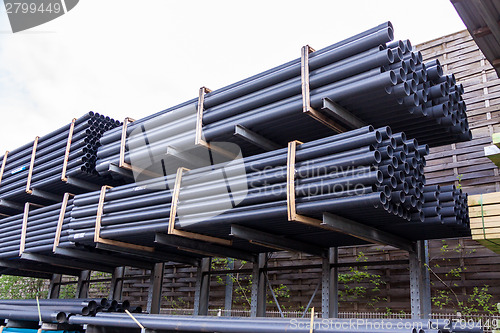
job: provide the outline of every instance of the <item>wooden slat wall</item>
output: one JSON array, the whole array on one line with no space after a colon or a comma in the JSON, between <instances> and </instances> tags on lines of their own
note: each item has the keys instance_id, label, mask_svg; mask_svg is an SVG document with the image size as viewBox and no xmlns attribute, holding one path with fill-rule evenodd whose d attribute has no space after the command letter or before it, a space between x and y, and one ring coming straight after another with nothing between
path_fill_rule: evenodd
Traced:
<instances>
[{"instance_id":1,"label":"wooden slat wall","mask_svg":"<svg viewBox=\"0 0 500 333\"><path fill-rule=\"evenodd\" d=\"M483 147L491 143L491 133L500 132L500 82L492 68L475 44L467 31L446 36L414 47L423 53L425 61L438 58L443 66L445 73L454 73L458 82L463 84L465 88L464 98L467 104L469 121L474 139L468 142L433 148L427 159L426 175L428 184L461 184L464 191L470 194L486 193L500 191L500 179L498 168L484 156ZM475 287L489 286L489 292L493 294L492 304L500 301L500 257L471 239L446 240L450 250L443 254L443 241L435 240L430 242L431 267L436 274L448 284L457 284L454 290L461 300L465 300ZM381 275L386 284L381 287L381 292L371 293L366 297L353 302L341 302L340 311L384 311L389 308L394 312L402 310L409 311L409 280L408 267L404 265L393 266L369 267L369 272ZM274 286L281 284L286 285L290 291L290 297L282 302L287 310L297 310L302 306L306 306L320 279L320 271L312 269L290 272L269 273L269 277ZM181 265L173 265L167 268L163 293L165 308L192 308L194 295L195 269ZM392 248L372 245L368 246L344 248L340 249L340 261L353 262L360 251L370 260L388 260L407 259L407 253ZM145 307L146 303L148 280L147 272L136 270L128 270L131 279L126 283L123 296ZM276 253L270 265L320 264L321 260L304 254ZM213 277L210 304L210 308L223 308L224 287ZM446 289L436 276L431 275L433 297L440 290ZM376 303L377 310L368 305L368 300L375 295L388 299ZM464 271L455 282L448 272L458 267ZM321 297L319 293L311 305L320 308ZM242 301L233 308L249 308ZM344 268L340 273L349 271ZM450 308L441 310L450 312ZM433 308L434 313L440 309ZM462 181L458 181L460 174Z\"/></svg>"},{"instance_id":2,"label":"wooden slat wall","mask_svg":"<svg viewBox=\"0 0 500 333\"><path fill-rule=\"evenodd\" d=\"M446 74L454 73L458 83L463 83L465 90L464 99L466 103L469 122L473 135L473 141L432 148L430 155L426 157L427 163L425 173L428 184L461 184L464 191L470 194L486 193L500 191L500 178L498 169L488 158L484 157L483 147L491 144L491 134L500 130L500 80L467 31L461 32L418 45L414 48L421 51L425 60L439 59Z\"/></svg>"},{"instance_id":3,"label":"wooden slat wall","mask_svg":"<svg viewBox=\"0 0 500 333\"><path fill-rule=\"evenodd\" d=\"M489 286L489 292L494 296L490 303L495 303L500 301L500 258L489 250L476 242L469 239L446 240L447 251L443 252L443 243L439 240L430 241L430 268L446 283L451 286L461 301L466 301L474 287ZM385 283L380 286L381 291L370 291L375 286L365 283L357 284L368 288L366 296L352 301L340 301L340 310L345 312L356 311L385 311L389 308L392 312L409 311L409 272L407 264L368 267L368 272L379 275ZM269 272L269 278L274 287L283 284L289 289L289 298L281 298L281 304L287 310L295 311L307 305L320 280L321 272L318 268L291 271ZM196 269L185 265L170 265L165 271L162 308L167 309L192 309L194 300L194 290ZM407 253L387 246L372 245L359 247L348 247L339 249L339 262L352 262L361 254L370 261L409 259ZM127 273L131 278L125 282L123 298L131 300L134 305L146 306L149 272L128 268ZM280 252L274 254L269 266L274 267L279 266L318 264L322 262L317 258L304 254ZM216 277L211 278L210 309L224 308L224 285L220 283ZM435 276L431 274L433 297L440 290L448 290ZM239 300L233 305L233 309L250 309L240 296ZM321 304L320 288L312 304L319 311ZM449 273L452 269L464 271L458 278ZM369 305L370 300L377 296L381 299L373 306ZM450 308L438 309L433 307L433 312L450 312ZM349 268L341 268L340 273L349 273ZM277 310L274 304L269 304L269 310ZM242 284L249 275L241 275ZM234 301L239 296L234 293ZM268 294L268 301L273 300ZM350 283L351 287L357 286Z\"/></svg>"}]
</instances>

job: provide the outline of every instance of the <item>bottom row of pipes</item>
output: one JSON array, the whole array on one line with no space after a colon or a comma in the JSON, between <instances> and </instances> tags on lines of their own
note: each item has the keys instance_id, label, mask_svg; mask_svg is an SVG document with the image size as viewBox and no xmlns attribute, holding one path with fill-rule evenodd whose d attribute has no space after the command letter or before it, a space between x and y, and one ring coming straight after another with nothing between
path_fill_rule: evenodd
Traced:
<instances>
[{"instance_id":1,"label":"bottom row of pipes","mask_svg":"<svg viewBox=\"0 0 500 333\"><path fill-rule=\"evenodd\" d=\"M317 318L313 315L309 318L258 318L236 317L218 317L157 315L142 313L141 307L131 307L128 301L108 300L104 299L54 299L32 300L0 300L0 318L8 321L39 322L82 326L82 331L90 326L95 326L113 328L122 331L145 329L159 331L241 333L255 332L270 333L295 332L342 332L365 333L373 332L410 333L430 333L439 332L446 333L463 332L478 333L484 331L478 323L468 322L450 322L450 320L421 319L415 320L391 319L341 319ZM6 327L15 326L8 323ZM0 327L1 333L4 327Z\"/></svg>"}]
</instances>

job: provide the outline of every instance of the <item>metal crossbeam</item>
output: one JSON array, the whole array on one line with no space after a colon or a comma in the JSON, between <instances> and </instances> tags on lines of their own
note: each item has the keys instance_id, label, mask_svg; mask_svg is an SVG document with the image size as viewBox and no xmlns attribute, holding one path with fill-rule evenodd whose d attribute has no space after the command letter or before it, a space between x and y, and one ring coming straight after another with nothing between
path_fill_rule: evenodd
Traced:
<instances>
[{"instance_id":1,"label":"metal crossbeam","mask_svg":"<svg viewBox=\"0 0 500 333\"><path fill-rule=\"evenodd\" d=\"M206 253L207 255L236 258L252 262L256 261L256 257L252 254L247 252L232 248L222 246L218 245L178 236L174 235L170 235L158 233L155 236L155 242L163 245L176 247L184 249L190 249L198 252L199 253Z\"/></svg>"},{"instance_id":2,"label":"metal crossbeam","mask_svg":"<svg viewBox=\"0 0 500 333\"><path fill-rule=\"evenodd\" d=\"M325 249L303 242L285 238L268 233L237 225L231 225L231 235L240 238L245 239L263 246L267 246L274 249L287 250L285 251L302 252L312 254L322 257L326 257L327 254Z\"/></svg>"},{"instance_id":3,"label":"metal crossbeam","mask_svg":"<svg viewBox=\"0 0 500 333\"><path fill-rule=\"evenodd\" d=\"M41 190L33 188L32 188L30 194L37 197L48 200L57 202L61 202L63 200L63 196L57 195Z\"/></svg>"},{"instance_id":4,"label":"metal crossbeam","mask_svg":"<svg viewBox=\"0 0 500 333\"><path fill-rule=\"evenodd\" d=\"M143 260L136 260L131 258L127 258L112 256L107 254L91 252L87 250L83 251L75 249L60 248L56 248L54 254L66 257L74 258L91 263L98 263L109 266L113 267L126 266L147 269L151 269L154 264Z\"/></svg>"},{"instance_id":5,"label":"metal crossbeam","mask_svg":"<svg viewBox=\"0 0 500 333\"><path fill-rule=\"evenodd\" d=\"M324 98L323 101L322 111L326 114L344 123L350 127L354 129L356 128L360 128L366 125L365 123L341 106L327 98Z\"/></svg>"},{"instance_id":6,"label":"metal crossbeam","mask_svg":"<svg viewBox=\"0 0 500 333\"><path fill-rule=\"evenodd\" d=\"M0 206L3 207L19 211L20 212L24 211L24 205L21 205L17 203L2 199L0 199Z\"/></svg>"},{"instance_id":7,"label":"metal crossbeam","mask_svg":"<svg viewBox=\"0 0 500 333\"><path fill-rule=\"evenodd\" d=\"M84 189L90 191L95 191L100 190L101 186L91 183L90 182L75 178L75 177L68 176L66 182L67 184L75 186L79 188Z\"/></svg>"},{"instance_id":8,"label":"metal crossbeam","mask_svg":"<svg viewBox=\"0 0 500 333\"><path fill-rule=\"evenodd\" d=\"M159 251L151 252L146 252L140 251L133 249L121 247L117 247L113 245L101 243L96 243L96 248L109 251L116 252L122 254L127 254L133 256L137 258L143 258L150 261L163 262L167 261L171 261L180 263L184 263L196 266L198 265L198 261L196 258L179 255L166 252Z\"/></svg>"},{"instance_id":9,"label":"metal crossbeam","mask_svg":"<svg viewBox=\"0 0 500 333\"><path fill-rule=\"evenodd\" d=\"M45 263L51 265L80 270L87 270L91 269L93 270L105 272L112 273L114 269L113 267L95 263L83 263L73 260L64 259L51 256L47 256L39 254L28 253L24 253L21 255L21 259L30 261L37 262Z\"/></svg>"},{"instance_id":10,"label":"metal crossbeam","mask_svg":"<svg viewBox=\"0 0 500 333\"><path fill-rule=\"evenodd\" d=\"M375 244L388 245L410 252L415 252L415 244L409 240L400 237L374 228L351 220L343 217L328 213L323 213L323 224L331 228L332 230L358 238Z\"/></svg>"},{"instance_id":11,"label":"metal crossbeam","mask_svg":"<svg viewBox=\"0 0 500 333\"><path fill-rule=\"evenodd\" d=\"M22 261L24 262L18 261L0 260L0 267L10 268L18 270L21 270L44 273L61 274L75 276L79 276L81 270L77 270L69 268L64 268L55 266L51 266L44 264L36 264L32 262Z\"/></svg>"},{"instance_id":12,"label":"metal crossbeam","mask_svg":"<svg viewBox=\"0 0 500 333\"><path fill-rule=\"evenodd\" d=\"M238 137L250 143L267 151L270 151L282 148L284 148L279 145L259 134L252 131L241 125L236 125L235 127L234 136Z\"/></svg>"},{"instance_id":13,"label":"metal crossbeam","mask_svg":"<svg viewBox=\"0 0 500 333\"><path fill-rule=\"evenodd\" d=\"M109 164L108 169L108 170L110 173L119 175L125 178L135 179L132 171L127 169L121 168L117 165L113 164Z\"/></svg>"}]
</instances>

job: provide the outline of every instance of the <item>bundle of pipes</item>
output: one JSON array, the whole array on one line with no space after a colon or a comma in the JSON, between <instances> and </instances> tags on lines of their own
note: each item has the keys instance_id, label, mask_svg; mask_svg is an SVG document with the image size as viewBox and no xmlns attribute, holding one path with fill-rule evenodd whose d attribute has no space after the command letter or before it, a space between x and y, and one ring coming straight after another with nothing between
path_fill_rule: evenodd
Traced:
<instances>
[{"instance_id":1,"label":"bundle of pipes","mask_svg":"<svg viewBox=\"0 0 500 333\"><path fill-rule=\"evenodd\" d=\"M83 184L89 183L103 184L103 178L98 176L95 167L97 149L100 144L99 140L104 132L120 125L120 122L96 113L90 112L62 127L42 137L37 137L34 141L5 154L0 173L0 198L6 200L17 202L24 202L28 201L43 204L47 204L54 201L56 197L49 195L54 194L60 195L65 192L80 193L89 189ZM41 196L36 193L51 193ZM69 177L76 181L68 181Z\"/></svg>"},{"instance_id":2,"label":"bundle of pipes","mask_svg":"<svg viewBox=\"0 0 500 333\"><path fill-rule=\"evenodd\" d=\"M454 233L460 232L462 233L461 237L465 237L470 236L470 225L467 199L468 195L461 190L463 189L457 189L455 185L448 185L444 186L435 185L431 186L425 186L424 191L425 202L423 206L423 210L425 213L424 223L429 225L433 224L446 226L448 230L453 230Z\"/></svg>"},{"instance_id":3,"label":"bundle of pipes","mask_svg":"<svg viewBox=\"0 0 500 333\"><path fill-rule=\"evenodd\" d=\"M57 230L60 217L61 209L64 209L63 215L63 219L69 222L70 215L72 204L72 199L69 199L66 204L60 203L41 208L37 205L26 203L24 212L11 217L0 220L0 227L3 232L0 236L0 258L18 258L23 252L34 253L51 253L53 249L57 233L59 232L58 243L68 243L68 234L67 225L62 224L62 230Z\"/></svg>"},{"instance_id":4,"label":"bundle of pipes","mask_svg":"<svg viewBox=\"0 0 500 333\"><path fill-rule=\"evenodd\" d=\"M323 212L330 212L363 223L391 230L394 224L407 223L413 216L423 221L424 215L422 211L423 197L422 192L425 179L423 175L424 155L428 153L428 147L407 139L404 133L393 134L388 126L375 131L370 125L362 128L291 147L243 158L240 163L222 163L179 173L174 184L169 176L113 188L103 191L77 195L74 200L69 227L69 240L86 244L93 243L95 235L96 215L99 215L99 237L144 245L154 244L154 232L167 232L171 216L179 216L169 227L228 240L232 224L255 228L259 230L296 238L325 246L355 244L360 241L348 236L339 234L327 229L319 230L308 225L290 222L290 206L296 206L296 213L321 220ZM421 239L432 239L435 235L426 232L422 223ZM289 191L291 184L295 184L295 201ZM408 238L414 238L403 230L399 234ZM295 163L290 163L291 152L295 152ZM241 246L249 246L242 241Z\"/></svg>"},{"instance_id":5,"label":"bundle of pipes","mask_svg":"<svg viewBox=\"0 0 500 333\"><path fill-rule=\"evenodd\" d=\"M461 325L457 323L452 323L448 320L434 320L370 319L340 319L318 318L313 319L279 318L255 318L233 317L176 316L140 314L134 315L135 320L129 316L122 314L99 314L95 317L71 316L68 323L78 325L90 325L119 328L139 328L137 321L146 329L161 331L192 332L225 332L238 333L254 332L277 333L288 332L307 333L312 331L316 332L333 333L348 332L359 333L387 332L396 333L400 332L417 333L433 332L454 333L482 333L483 330L480 323L470 322L466 325Z\"/></svg>"},{"instance_id":6,"label":"bundle of pipes","mask_svg":"<svg viewBox=\"0 0 500 333\"><path fill-rule=\"evenodd\" d=\"M237 143L242 149L244 155L249 156L263 150L255 146L241 139L243 131L271 143L266 147L283 147L291 140L310 141L333 134L332 129L339 132L358 127L360 123L371 124L377 127L388 125L408 133L422 142L438 145L471 139L471 133L468 129L464 103L461 97L463 87L455 84L454 76L442 76L442 69L437 60L424 64L420 53L412 51L410 41L389 42L393 39L392 25L388 22L343 41L312 53L303 52L303 57L231 85L205 94L201 93L198 98L129 124L121 129L113 129L103 135L98 153L97 170L102 175L110 173L113 165L135 164L139 161L166 154L169 150L207 142L221 141ZM331 118L335 112L330 112L324 105L326 99L335 102L359 118L361 122L343 117Z\"/></svg>"},{"instance_id":7,"label":"bundle of pipes","mask_svg":"<svg viewBox=\"0 0 500 333\"><path fill-rule=\"evenodd\" d=\"M31 321L39 321L39 311L43 322L65 323L69 317L74 315L89 316L93 316L100 312L123 312L130 309L130 304L127 300L120 302L103 298L101 299L16 299L10 300L4 299L0 300L0 318L5 319ZM142 309L133 308L134 312L142 312Z\"/></svg>"},{"instance_id":8,"label":"bundle of pipes","mask_svg":"<svg viewBox=\"0 0 500 333\"><path fill-rule=\"evenodd\" d=\"M424 214L424 221L421 220L419 215L412 215L411 223L393 226L393 229L403 228L411 235L414 235L408 239L420 239L424 233L432 233L435 238L449 238L451 234L454 237L469 237L471 233L470 228L467 199L467 194L463 193L461 189L457 189L454 185L441 186L437 185L433 185L424 187L422 195L423 204L421 209Z\"/></svg>"}]
</instances>

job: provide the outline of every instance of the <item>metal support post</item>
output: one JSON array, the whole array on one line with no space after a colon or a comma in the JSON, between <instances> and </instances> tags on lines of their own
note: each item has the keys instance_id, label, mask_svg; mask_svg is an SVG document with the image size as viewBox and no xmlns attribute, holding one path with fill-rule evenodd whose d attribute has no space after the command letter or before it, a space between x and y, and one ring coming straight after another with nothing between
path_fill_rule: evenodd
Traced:
<instances>
[{"instance_id":1,"label":"metal support post","mask_svg":"<svg viewBox=\"0 0 500 333\"><path fill-rule=\"evenodd\" d=\"M62 279L62 275L60 274L53 274L52 279L51 277L50 283L48 297L50 299L55 299L59 298L60 288L61 283Z\"/></svg>"},{"instance_id":2,"label":"metal support post","mask_svg":"<svg viewBox=\"0 0 500 333\"><path fill-rule=\"evenodd\" d=\"M323 258L322 279L322 318L338 318L338 266L335 264L338 264L338 248L334 247L329 249L329 253L328 258Z\"/></svg>"},{"instance_id":3,"label":"metal support post","mask_svg":"<svg viewBox=\"0 0 500 333\"><path fill-rule=\"evenodd\" d=\"M430 286L430 279L428 269L428 245L427 241L417 241L417 252L409 252L410 274L410 285L411 307L411 311L412 319L423 319L428 318L431 311Z\"/></svg>"},{"instance_id":4,"label":"metal support post","mask_svg":"<svg viewBox=\"0 0 500 333\"><path fill-rule=\"evenodd\" d=\"M162 294L163 280L165 268L165 263L156 263L153 268L151 272L150 284L149 284L147 304L147 312L151 314L160 314Z\"/></svg>"},{"instance_id":5,"label":"metal support post","mask_svg":"<svg viewBox=\"0 0 500 333\"><path fill-rule=\"evenodd\" d=\"M225 312L225 316L231 316L232 305L233 297L232 299L233 293L233 274L232 273L226 275L225 296L225 303L224 308ZM228 258L227 268L230 270L234 270L234 259L230 258Z\"/></svg>"},{"instance_id":6,"label":"metal support post","mask_svg":"<svg viewBox=\"0 0 500 333\"><path fill-rule=\"evenodd\" d=\"M422 278L421 293L421 300L422 318L427 320L430 316L431 310L431 289L430 284L429 261L429 254L428 241L426 240L417 241L419 257L421 258L421 274Z\"/></svg>"},{"instance_id":7,"label":"metal support post","mask_svg":"<svg viewBox=\"0 0 500 333\"><path fill-rule=\"evenodd\" d=\"M208 315L209 296L210 288L210 276L211 262L211 258L203 258L200 265L198 267L195 291L194 315Z\"/></svg>"},{"instance_id":8,"label":"metal support post","mask_svg":"<svg viewBox=\"0 0 500 333\"><path fill-rule=\"evenodd\" d=\"M252 279L251 302L251 317L266 317L266 295L267 289L266 282L265 273L264 269L267 264L267 253L260 253L256 264L255 262L253 266Z\"/></svg>"},{"instance_id":9,"label":"metal support post","mask_svg":"<svg viewBox=\"0 0 500 333\"><path fill-rule=\"evenodd\" d=\"M109 299L114 300L120 301L122 298L123 280L125 268L123 267L116 267L113 273L111 282L111 286L110 290Z\"/></svg>"},{"instance_id":10,"label":"metal support post","mask_svg":"<svg viewBox=\"0 0 500 333\"><path fill-rule=\"evenodd\" d=\"M83 271L82 271L79 277L77 287L77 291L75 297L76 298L86 298L88 297L88 293L90 281L91 271L87 270Z\"/></svg>"}]
</instances>

